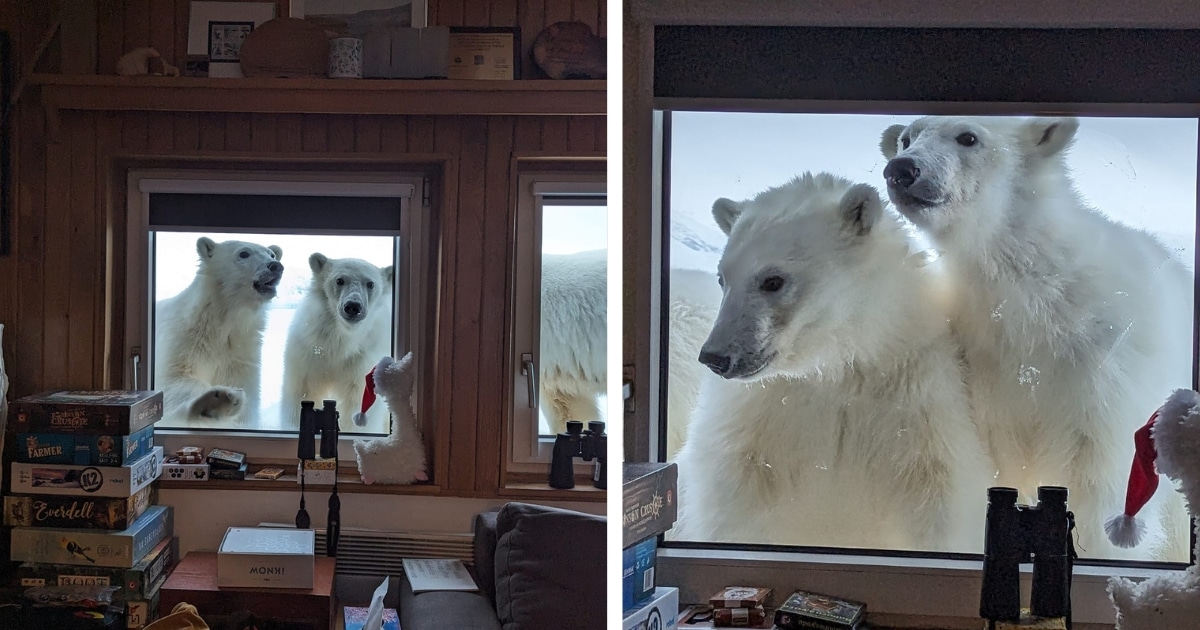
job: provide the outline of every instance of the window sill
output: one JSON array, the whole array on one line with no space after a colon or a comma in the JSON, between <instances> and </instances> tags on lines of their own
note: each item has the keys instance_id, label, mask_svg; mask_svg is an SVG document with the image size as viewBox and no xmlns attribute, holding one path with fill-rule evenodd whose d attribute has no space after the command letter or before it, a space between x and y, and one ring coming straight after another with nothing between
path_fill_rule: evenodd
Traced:
<instances>
[{"instance_id":1,"label":"window sill","mask_svg":"<svg viewBox=\"0 0 1200 630\"><path fill-rule=\"evenodd\" d=\"M298 492L300 488L296 474L284 475L275 480L263 479L190 481L179 481L159 480L159 489L178 490L240 490L260 492ZM338 477L338 494L420 495L442 495L442 488L433 484L392 485L386 484L364 484L356 472L339 472ZM320 491L332 489L332 485L306 483L306 490L315 490ZM254 470L265 466L254 466L247 474L252 475Z\"/></svg>"},{"instance_id":2,"label":"window sill","mask_svg":"<svg viewBox=\"0 0 1200 630\"><path fill-rule=\"evenodd\" d=\"M867 602L873 622L893 627L933 628L980 628L978 606L981 583L981 561L752 551L693 549L669 547L658 550L656 575L660 584L680 587L680 602L705 602L711 594L727 584L742 583L771 587L777 598L801 588ZM1116 574L1135 579L1176 572L1181 569L1151 568L1124 568L1084 565L1075 566L1072 593L1073 620L1077 628L1087 628L1086 623L1111 629L1116 614L1106 592L1108 577ZM1022 565L1022 593L1029 593L1032 565Z\"/></svg>"}]
</instances>

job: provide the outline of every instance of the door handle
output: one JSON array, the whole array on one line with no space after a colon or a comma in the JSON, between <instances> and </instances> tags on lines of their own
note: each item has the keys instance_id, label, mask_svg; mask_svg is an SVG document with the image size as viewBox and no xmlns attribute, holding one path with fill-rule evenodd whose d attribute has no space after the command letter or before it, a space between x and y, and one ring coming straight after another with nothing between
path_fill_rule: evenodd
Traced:
<instances>
[{"instance_id":1,"label":"door handle","mask_svg":"<svg viewBox=\"0 0 1200 630\"><path fill-rule=\"evenodd\" d=\"M533 359L532 353L524 353L521 355L522 365L521 374L526 376L528 388L528 404L531 409L537 409L538 393L538 379L536 365Z\"/></svg>"}]
</instances>

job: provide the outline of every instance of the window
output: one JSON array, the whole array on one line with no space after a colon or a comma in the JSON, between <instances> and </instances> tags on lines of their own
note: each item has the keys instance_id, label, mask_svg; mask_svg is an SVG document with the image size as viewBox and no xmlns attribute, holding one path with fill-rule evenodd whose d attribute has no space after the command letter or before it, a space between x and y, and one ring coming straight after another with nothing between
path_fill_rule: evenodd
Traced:
<instances>
[{"instance_id":1,"label":"window","mask_svg":"<svg viewBox=\"0 0 1200 630\"><path fill-rule=\"evenodd\" d=\"M236 431L246 435L291 437L297 431L299 400L336 400L344 433L381 436L390 430L386 406L374 404L360 427L351 420L361 406L366 374L382 356L398 356L422 348L421 304L427 299L422 279L429 270L422 250L428 223L421 195L425 185L421 174L366 174L145 170L129 174L130 277L144 279L130 284L129 312L146 314L126 319L130 384L164 391L166 407L159 429L178 429L190 435ZM267 456L294 458L294 442L280 453ZM212 353L208 348L216 339L228 346ZM353 458L348 440L343 442L344 455Z\"/></svg>"},{"instance_id":2,"label":"window","mask_svg":"<svg viewBox=\"0 0 1200 630\"><path fill-rule=\"evenodd\" d=\"M716 200L726 220L748 211L739 203L810 168L872 185L887 202L886 158L879 147L885 129L923 115L1074 115L1081 120L1074 147L1066 152L1079 193L1108 216L1154 232L1160 246L1104 244L1106 254L1150 267L1154 283L1165 280L1157 265L1180 277L1182 307L1169 308L1169 316L1184 319L1184 332L1169 336L1185 350L1185 359L1152 382L1165 391L1140 412L1128 411L1127 441L1112 442L1112 485L1123 493L1132 450L1132 433L1161 402L1170 386L1195 386L1191 283L1194 268L1197 92L1175 90L1173 78L1187 72L1135 43L1144 36L1169 49L1197 39L1195 31L1128 31L681 26L654 24L640 51L642 61L653 60L652 77L638 76L645 91L633 111L637 172L625 225L637 233L637 291L662 284L638 305L632 333L637 404L653 406L628 438L651 459L667 458L678 416L670 411L677 394L693 395L711 417L745 407L714 398L712 381L747 398L760 389L774 395L773 406L799 406L795 396L779 395L782 377L768 383L732 384L712 371L745 378L762 365L712 347L692 381L679 366L698 361L708 335L679 339L675 301L686 297L711 308L711 294L743 310L750 305L748 286L781 298L796 277L767 268L745 278L719 267L727 287L714 291L709 283L726 248L726 235L711 213ZM660 578L683 586L685 602L740 576L786 589L801 585L870 601L877 613L977 617L982 511L974 539L936 551L898 539L885 516L889 497L818 484L829 463L812 457L798 493L779 492L774 501L745 502L749 489L786 483L791 462L779 450L802 451L822 436L784 437L782 420L769 427L705 425L708 455L691 470L731 460L745 483L719 487L702 510L734 525L718 535L693 535L680 526L659 555ZM1187 522L1185 517L1170 524L1178 543L1172 555L1150 555L1144 547L1124 556L1083 547L1076 571L1076 623L1112 623L1112 610L1104 596L1104 575L1138 576L1177 568L1187 560ZM807 276L799 278L807 298L854 300L854 306L806 320L811 345L828 348L831 341L855 341L834 326L874 313L861 289L907 265L947 279L946 267L955 260L942 235L874 274L859 273L851 285L821 285ZM842 539L774 541L744 522L760 513L800 531L821 522ZM1170 135L1177 160L1157 171L1141 168L1144 143ZM1042 366L1026 364L1012 373L1011 382L1042 393L1058 385ZM910 220L883 209L908 241L932 236L919 211ZM1127 213L1114 207L1130 188L1171 197L1172 211L1141 196ZM776 450L768 455L721 447L757 431ZM1099 520L1120 510L1120 498L1112 505L1071 504L1079 519ZM739 260L771 257L773 244L759 243L732 252ZM867 508L837 524L827 515L853 503ZM680 515L696 502L683 485L687 472L681 462ZM1095 445L1079 441L1054 450L1060 456L1076 455ZM808 248L837 256L841 235ZM825 498L799 515L783 502ZM798 412L787 418L808 428L819 414ZM808 202L838 205L846 196L826 193ZM974 145L963 129L948 138L956 146ZM859 18L860 22L919 22L922 18ZM1114 322L1114 339L1104 350L1126 349ZM873 457L895 458L881 438ZM848 232L858 235L864 225L850 212ZM865 544L847 539L865 531L879 542ZM1097 179L1077 158L1107 171ZM793 239L812 245L813 226ZM853 144L866 162L847 163ZM686 270L711 275L691 285ZM708 333L723 324L710 309ZM1094 72L1118 50L1121 61ZM729 281L742 281L741 297L733 296ZM1134 293L1111 286L1114 301ZM904 173L891 173L898 187L907 188ZM902 434L887 433L889 446L903 442ZM1047 194L1042 181L1026 191ZM869 209L865 202L848 204L847 210ZM914 518L924 510L909 502Z\"/></svg>"},{"instance_id":3,"label":"window","mask_svg":"<svg viewBox=\"0 0 1200 630\"><path fill-rule=\"evenodd\" d=\"M513 422L510 472L545 472L556 434L565 430L567 421L599 421L607 423L607 303L608 213L604 175L576 172L540 172L519 174L513 331ZM582 471L587 462L576 462Z\"/></svg>"}]
</instances>

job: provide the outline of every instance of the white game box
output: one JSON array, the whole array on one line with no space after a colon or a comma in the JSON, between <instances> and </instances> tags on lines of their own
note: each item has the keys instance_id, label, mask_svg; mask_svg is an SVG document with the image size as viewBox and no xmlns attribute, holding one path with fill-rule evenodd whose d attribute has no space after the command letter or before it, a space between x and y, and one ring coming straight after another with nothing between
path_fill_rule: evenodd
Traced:
<instances>
[{"instance_id":1,"label":"white game box","mask_svg":"<svg viewBox=\"0 0 1200 630\"><path fill-rule=\"evenodd\" d=\"M162 470L163 446L154 446L150 453L139 459L121 466L95 466L23 463L11 463L11 489L13 493L45 494L118 498L126 498L132 496L160 477Z\"/></svg>"},{"instance_id":2,"label":"white game box","mask_svg":"<svg viewBox=\"0 0 1200 630\"><path fill-rule=\"evenodd\" d=\"M227 530L219 548L217 562L217 587L258 587L299 589L310 590L314 587L315 549L314 529L264 528L246 528L232 527Z\"/></svg>"},{"instance_id":3,"label":"white game box","mask_svg":"<svg viewBox=\"0 0 1200 630\"><path fill-rule=\"evenodd\" d=\"M679 589L672 587L657 587L653 595L649 600L626 613L622 625L623 630L675 630L678 624L679 596Z\"/></svg>"}]
</instances>

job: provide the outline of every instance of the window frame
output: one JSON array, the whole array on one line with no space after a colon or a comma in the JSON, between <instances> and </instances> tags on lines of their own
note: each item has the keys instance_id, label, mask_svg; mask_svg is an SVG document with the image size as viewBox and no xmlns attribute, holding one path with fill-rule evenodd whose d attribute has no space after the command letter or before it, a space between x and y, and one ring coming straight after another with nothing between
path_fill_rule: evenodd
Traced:
<instances>
[{"instance_id":1,"label":"window frame","mask_svg":"<svg viewBox=\"0 0 1200 630\"><path fill-rule=\"evenodd\" d=\"M554 199L557 205L600 205L593 202L602 197L608 212L613 212L607 201L607 177L605 172L552 169L519 171L516 177L517 190L515 228L513 247L512 299L509 356L511 380L511 403L508 407L508 436L506 452L506 468L508 473L545 474L552 457L554 438L541 436L537 407L530 402L528 377L523 373L523 354L532 353L535 365L540 363L540 299L535 299L540 293L542 207L548 199ZM592 462L575 461L574 469L577 476L590 474Z\"/></svg>"},{"instance_id":2,"label":"window frame","mask_svg":"<svg viewBox=\"0 0 1200 630\"><path fill-rule=\"evenodd\" d=\"M126 177L125 343L121 376L125 388L147 387L153 363L151 284L153 277L149 197L157 193L249 194L390 197L401 199L399 261L408 271L397 275L393 301L394 322L393 341L397 354L412 349L419 357L428 351L430 340L425 328L433 323L423 321L434 288L422 284L433 263L427 254L432 219L428 194L429 176L417 169L395 172L369 169L365 172L268 169L248 170L200 167L183 169L147 166L128 169ZM199 446L207 450L218 447L246 453L251 461L295 461L295 433L247 429L209 429L191 430L182 427L156 428L156 441L169 453L183 446ZM434 378L419 369L415 389L417 409L430 409L428 380ZM352 439L339 439L338 460L355 461ZM283 227L264 231L283 234L303 233ZM197 226L197 231L222 232L220 228Z\"/></svg>"},{"instance_id":3,"label":"window frame","mask_svg":"<svg viewBox=\"0 0 1200 630\"><path fill-rule=\"evenodd\" d=\"M666 297L663 257L663 161L658 110L680 109L679 104L654 97L655 26L675 24L801 26L1071 28L1100 27L1143 28L1193 28L1200 18L1200 6L1162 2L1135 8L1117 2L1098 3L1084 15L1062 5L1020 1L984 10L945 0L902 2L881 13L878 8L841 0L819 6L798 6L785 0L767 0L752 14L737 12L722 3L635 0L627 8L626 34L625 161L627 167L624 199L626 331L641 331L636 337L627 334L624 341L625 369L635 397L625 407L627 461L655 460L660 458L661 401L665 370L660 370L661 338L665 324L660 308ZM834 555L702 545L687 547L665 542L658 552L658 574L663 582L681 587L680 602L701 602L721 586L742 580L788 592L798 586L868 600L878 622L906 627L919 623L941 627L966 627L977 623L981 565L978 559L951 560L859 555ZM1177 573L1178 568L1115 567L1099 562L1076 566L1073 588L1074 623L1111 625L1116 615L1106 593L1107 576L1117 574L1137 579ZM706 109L757 110L763 103L753 99L716 101L707 98ZM932 113L929 103L912 104L915 112ZM1027 593L1030 567L1022 566L1022 581ZM809 108L828 103L806 103Z\"/></svg>"}]
</instances>

